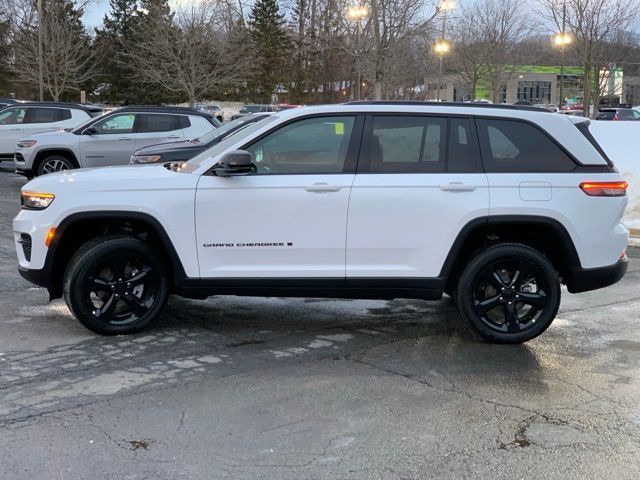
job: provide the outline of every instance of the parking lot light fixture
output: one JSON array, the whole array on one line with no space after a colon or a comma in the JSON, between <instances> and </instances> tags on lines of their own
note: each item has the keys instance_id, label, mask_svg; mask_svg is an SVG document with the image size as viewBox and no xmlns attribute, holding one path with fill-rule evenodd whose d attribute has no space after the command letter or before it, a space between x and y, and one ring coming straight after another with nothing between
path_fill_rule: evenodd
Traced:
<instances>
[{"instance_id":1,"label":"parking lot light fixture","mask_svg":"<svg viewBox=\"0 0 640 480\"><path fill-rule=\"evenodd\" d=\"M369 13L367 7L363 5L356 5L350 7L347 12L348 18L355 23L356 30L355 41L355 60L356 74L355 91L354 100L360 100L361 96L361 69L360 58L362 53L361 44L360 24L368 17Z\"/></svg>"}]
</instances>

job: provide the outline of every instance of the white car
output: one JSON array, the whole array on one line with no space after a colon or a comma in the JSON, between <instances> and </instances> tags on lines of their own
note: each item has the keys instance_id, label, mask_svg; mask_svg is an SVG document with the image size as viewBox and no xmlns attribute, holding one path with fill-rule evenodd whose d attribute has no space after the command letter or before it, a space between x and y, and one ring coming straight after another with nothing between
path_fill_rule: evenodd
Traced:
<instances>
[{"instance_id":1,"label":"white car","mask_svg":"<svg viewBox=\"0 0 640 480\"><path fill-rule=\"evenodd\" d=\"M57 171L79 168L128 164L133 151L149 145L196 138L218 127L220 123L210 114L193 109L177 107L125 107L113 111L84 123L74 129L64 130L26 136L20 139L15 147L14 163L16 172L32 177Z\"/></svg>"},{"instance_id":2,"label":"white car","mask_svg":"<svg viewBox=\"0 0 640 480\"><path fill-rule=\"evenodd\" d=\"M621 220L627 201L627 185L590 134L589 123L527 107L433 103L358 102L351 104L301 108L278 112L237 132L184 164L155 164L55 173L31 181L22 188L22 209L12 224L21 275L32 282L47 288L52 299L63 296L72 313L88 328L103 335L140 331L158 317L170 293L192 298L222 295L440 299L444 291L454 297L460 313L485 341L516 343L535 338L551 324L560 306L561 282L573 293L601 288L619 281L626 272L628 233Z\"/></svg>"},{"instance_id":3,"label":"white car","mask_svg":"<svg viewBox=\"0 0 640 480\"><path fill-rule=\"evenodd\" d=\"M0 111L0 160L13 160L15 148L18 140L26 135L36 134L41 132L74 127L85 122L102 113L102 107L81 104L58 102L26 102L8 106Z\"/></svg>"}]
</instances>

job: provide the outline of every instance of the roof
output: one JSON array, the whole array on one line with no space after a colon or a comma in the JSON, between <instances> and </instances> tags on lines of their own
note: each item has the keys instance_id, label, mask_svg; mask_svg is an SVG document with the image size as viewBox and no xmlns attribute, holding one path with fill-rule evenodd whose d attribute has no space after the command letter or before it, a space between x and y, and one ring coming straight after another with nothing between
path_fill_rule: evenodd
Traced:
<instances>
[{"instance_id":1,"label":"roof","mask_svg":"<svg viewBox=\"0 0 640 480\"><path fill-rule=\"evenodd\" d=\"M501 109L506 110L522 110L551 113L547 109L543 108L525 105L495 104L479 102L471 102L467 103L461 102L444 102L422 101L354 101L345 103L345 105L383 105L416 106L450 107L473 108Z\"/></svg>"},{"instance_id":2,"label":"roof","mask_svg":"<svg viewBox=\"0 0 640 480\"><path fill-rule=\"evenodd\" d=\"M23 102L18 105L24 107L38 106L43 107L71 108L87 111L102 111L103 107L98 106L89 104L85 104L69 102Z\"/></svg>"},{"instance_id":3,"label":"roof","mask_svg":"<svg viewBox=\"0 0 640 480\"><path fill-rule=\"evenodd\" d=\"M210 113L188 107L168 106L125 106L123 107L118 107L116 111L123 112L131 111L140 112L171 113L199 116L207 118L214 118Z\"/></svg>"}]
</instances>

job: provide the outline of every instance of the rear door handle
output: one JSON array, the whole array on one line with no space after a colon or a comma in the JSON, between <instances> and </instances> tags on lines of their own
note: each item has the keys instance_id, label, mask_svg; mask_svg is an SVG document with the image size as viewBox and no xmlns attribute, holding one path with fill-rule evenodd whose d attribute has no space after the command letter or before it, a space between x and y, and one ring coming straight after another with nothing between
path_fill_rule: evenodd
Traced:
<instances>
[{"instance_id":1,"label":"rear door handle","mask_svg":"<svg viewBox=\"0 0 640 480\"><path fill-rule=\"evenodd\" d=\"M461 192L468 192L473 191L477 189L477 187L473 185L467 185L460 182L451 182L451 183L440 185L439 187L442 191Z\"/></svg>"},{"instance_id":2,"label":"rear door handle","mask_svg":"<svg viewBox=\"0 0 640 480\"><path fill-rule=\"evenodd\" d=\"M306 191L319 193L328 192L336 192L343 188L339 185L330 185L326 183L315 183L311 185L308 185L304 187Z\"/></svg>"},{"instance_id":3,"label":"rear door handle","mask_svg":"<svg viewBox=\"0 0 640 480\"><path fill-rule=\"evenodd\" d=\"M183 137L177 136L169 136L164 138L171 139L179 139Z\"/></svg>"},{"instance_id":4,"label":"rear door handle","mask_svg":"<svg viewBox=\"0 0 640 480\"><path fill-rule=\"evenodd\" d=\"M117 139L120 141L129 141L133 139L129 137L128 137L121 137Z\"/></svg>"}]
</instances>

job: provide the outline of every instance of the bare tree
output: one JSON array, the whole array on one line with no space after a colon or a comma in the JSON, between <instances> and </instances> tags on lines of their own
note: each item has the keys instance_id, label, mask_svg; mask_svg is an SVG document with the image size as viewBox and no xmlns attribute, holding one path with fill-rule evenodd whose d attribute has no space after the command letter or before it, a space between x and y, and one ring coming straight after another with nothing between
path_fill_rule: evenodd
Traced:
<instances>
[{"instance_id":1,"label":"bare tree","mask_svg":"<svg viewBox=\"0 0 640 480\"><path fill-rule=\"evenodd\" d=\"M453 37L455 41L453 52L453 59L455 67L457 71L457 76L464 84L468 85L471 99L472 100L476 99L476 92L478 84L485 75L487 70L487 45L485 32L481 23L476 20L478 7L477 3L463 6L460 13L455 20L453 30Z\"/></svg>"},{"instance_id":2,"label":"bare tree","mask_svg":"<svg viewBox=\"0 0 640 480\"><path fill-rule=\"evenodd\" d=\"M18 12L22 16L14 34L14 68L22 80L34 85L38 85L38 43L37 24L39 21L42 37L43 86L54 101L58 101L65 92L78 91L84 83L92 79L97 75L96 62L90 46L90 40L81 21L84 4L80 5L66 0L53 0L43 4L43 14L41 19L34 18L35 12L24 6L17 4Z\"/></svg>"},{"instance_id":3,"label":"bare tree","mask_svg":"<svg viewBox=\"0 0 640 480\"><path fill-rule=\"evenodd\" d=\"M590 115L590 106L593 100L593 114L595 115L602 86L598 71L608 48L622 33L630 29L637 17L640 4L639 0L568 0L564 2L556 0L540 0L543 13L556 31L560 30L564 19L566 25L574 40L572 47L576 55L580 60L583 71L584 97L583 101L585 117Z\"/></svg>"},{"instance_id":4,"label":"bare tree","mask_svg":"<svg viewBox=\"0 0 640 480\"><path fill-rule=\"evenodd\" d=\"M182 94L191 105L197 100L211 92L226 87L236 86L246 79L248 58L246 54L247 46L234 41L235 31L226 31L218 27L220 11L210 4L202 3L180 9L169 16L150 13L139 33L133 40L135 48L129 49L129 55L141 78L145 81Z\"/></svg>"}]
</instances>

